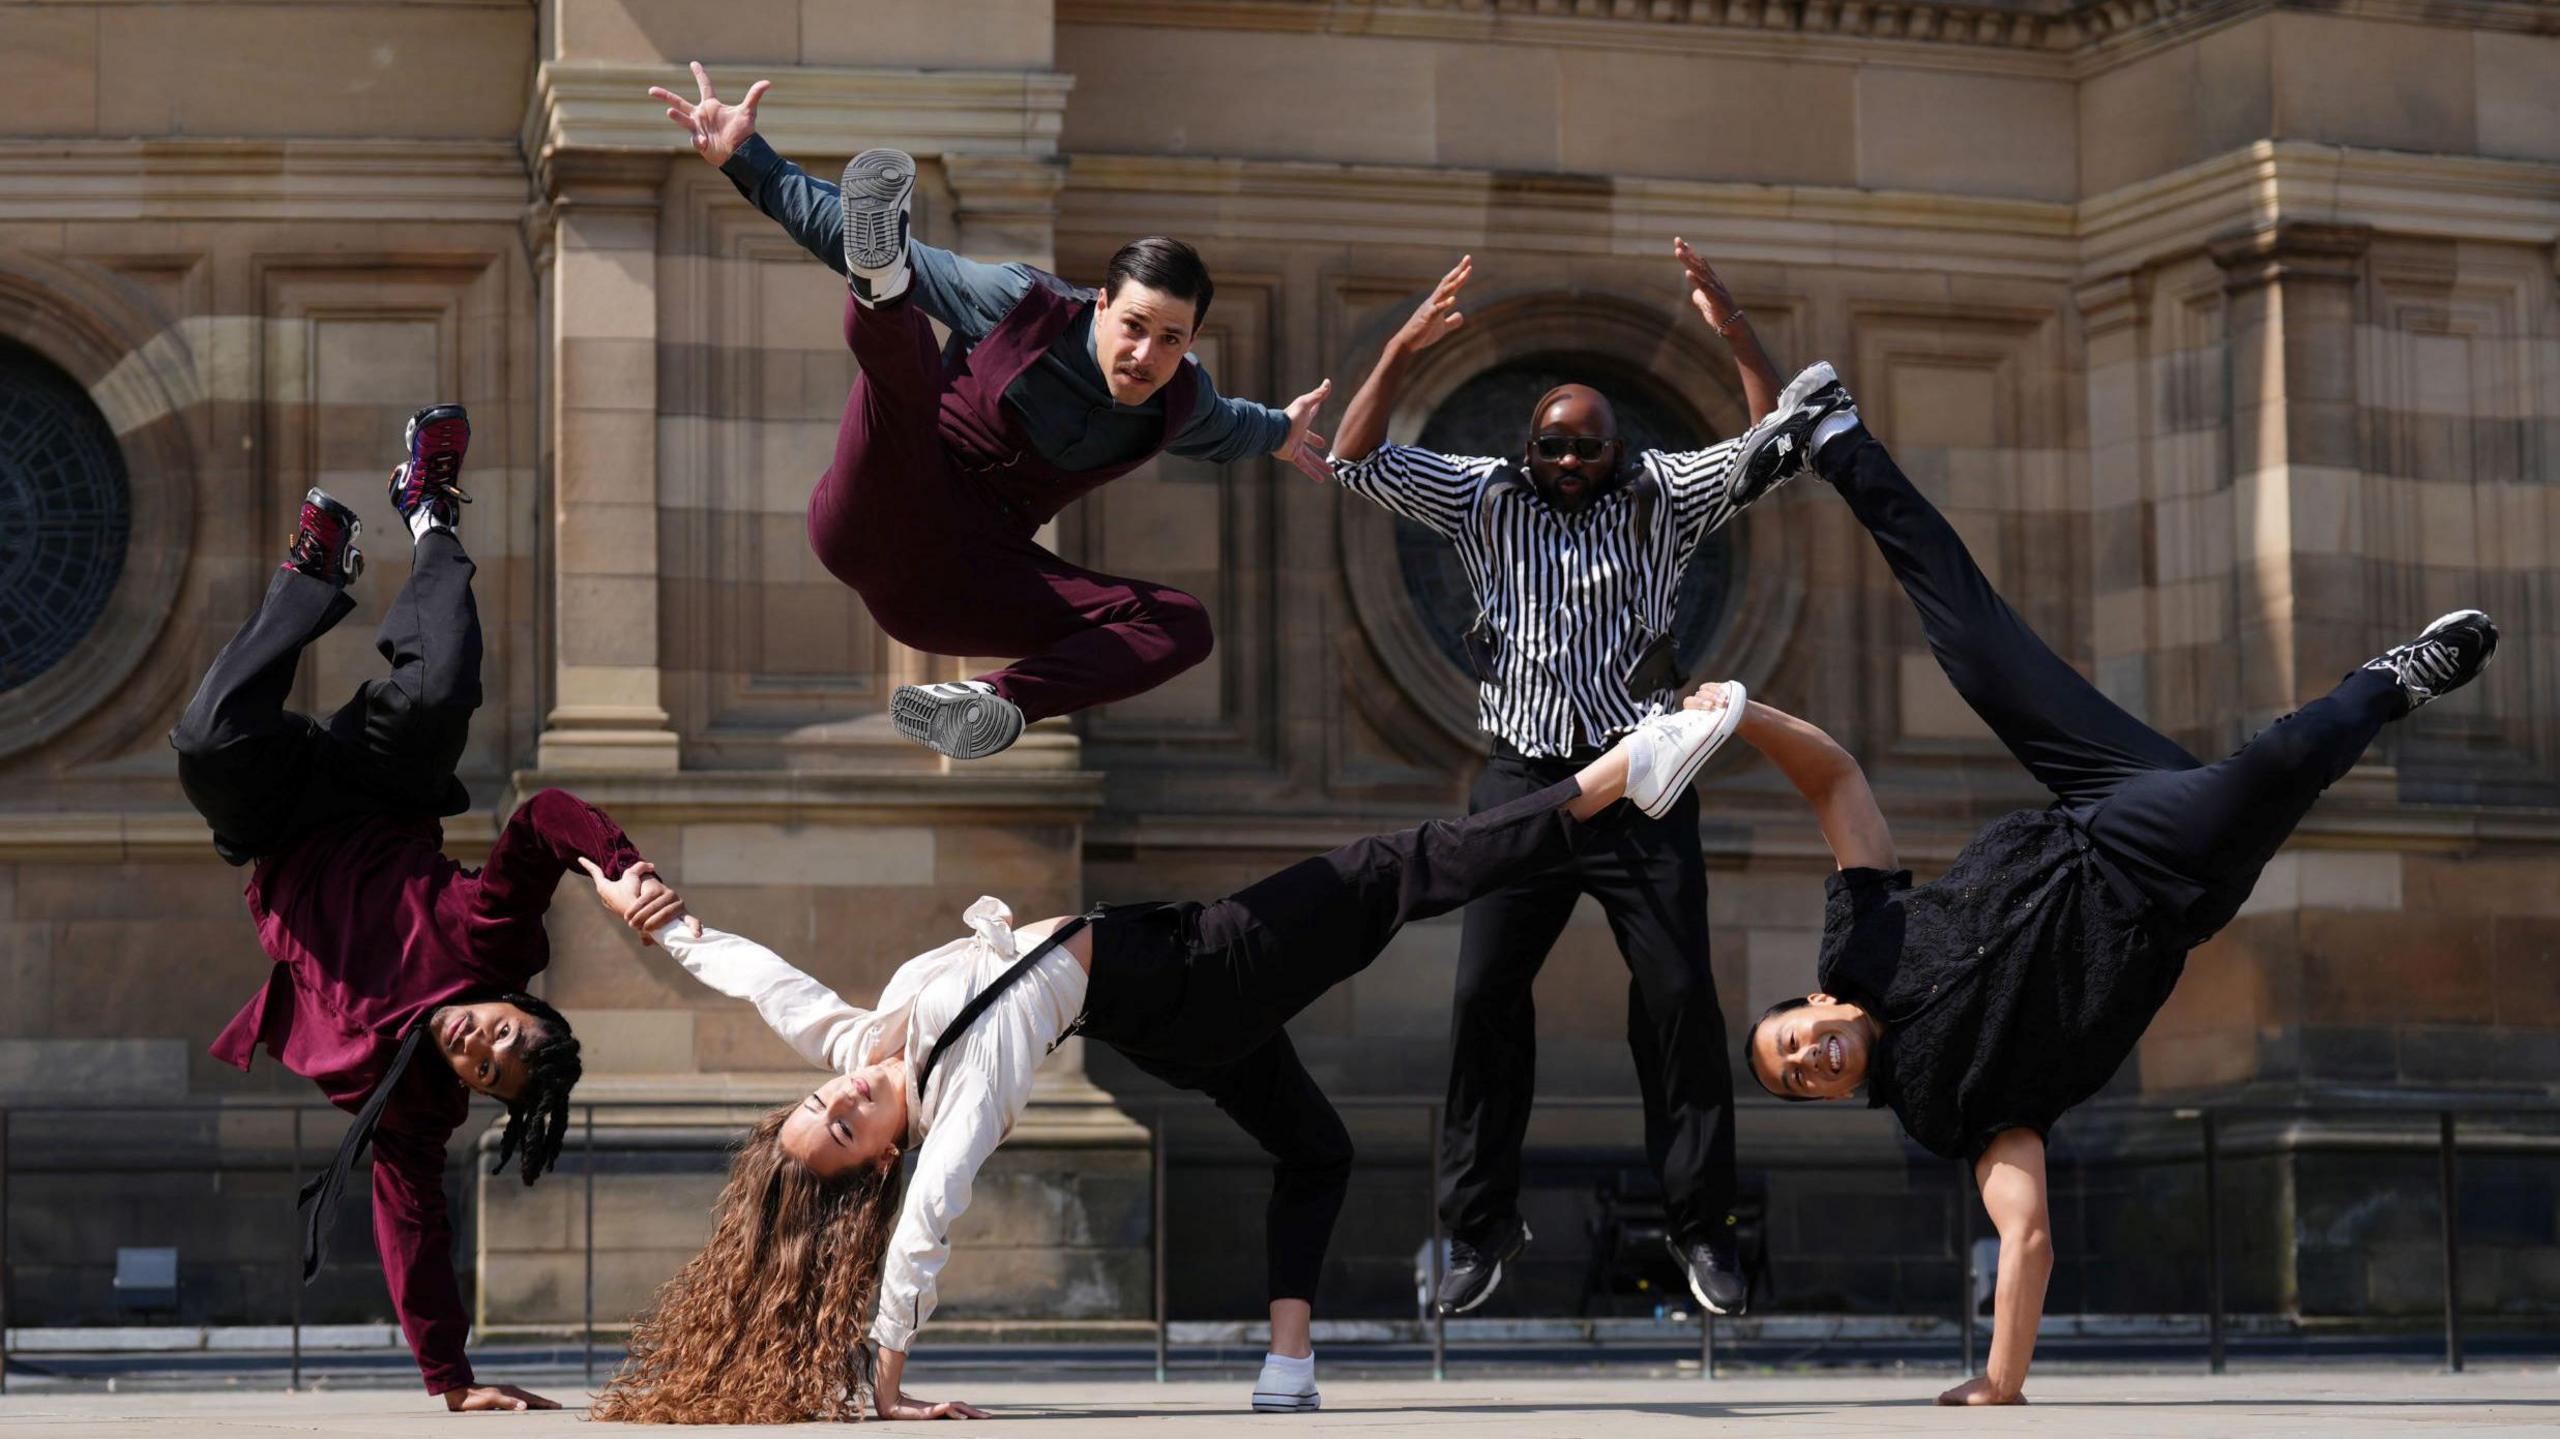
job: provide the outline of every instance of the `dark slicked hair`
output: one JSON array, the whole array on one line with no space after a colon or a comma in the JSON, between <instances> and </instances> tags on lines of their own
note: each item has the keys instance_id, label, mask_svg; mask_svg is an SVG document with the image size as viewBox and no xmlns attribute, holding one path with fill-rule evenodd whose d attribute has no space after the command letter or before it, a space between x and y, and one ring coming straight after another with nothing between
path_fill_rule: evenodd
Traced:
<instances>
[{"instance_id":1,"label":"dark slicked hair","mask_svg":"<svg viewBox=\"0 0 2560 1439\"><path fill-rule=\"evenodd\" d=\"M554 1164L563 1144L568 1123L570 1093L582 1075L580 1044L564 1017L545 1001L520 992L500 995L500 1001L521 1009L537 1023L541 1034L522 1051L528 1076L520 1093L506 1105L508 1117L492 1174L503 1173L510 1161L516 1159L524 1184L529 1186Z\"/></svg>"},{"instance_id":2,"label":"dark slicked hair","mask_svg":"<svg viewBox=\"0 0 2560 1439\"><path fill-rule=\"evenodd\" d=\"M1756 1057L1757 1051L1756 1039L1760 1029L1781 1014L1808 1005L1810 998L1800 996L1779 1001L1768 1008L1753 1024L1746 1036L1746 1062L1756 1079L1760 1078ZM1763 1090L1787 1102L1817 1102L1817 1096L1789 1093L1781 1089L1772 1089L1763 1081L1761 1086Z\"/></svg>"},{"instance_id":3,"label":"dark slicked hair","mask_svg":"<svg viewBox=\"0 0 2560 1439\"><path fill-rule=\"evenodd\" d=\"M1192 300L1195 305L1195 326L1201 322L1213 299L1214 286L1205 263L1191 245L1168 236L1154 235L1140 238L1121 247L1113 256L1106 270L1104 289L1105 300L1115 300L1124 283L1134 282L1178 299Z\"/></svg>"}]
</instances>

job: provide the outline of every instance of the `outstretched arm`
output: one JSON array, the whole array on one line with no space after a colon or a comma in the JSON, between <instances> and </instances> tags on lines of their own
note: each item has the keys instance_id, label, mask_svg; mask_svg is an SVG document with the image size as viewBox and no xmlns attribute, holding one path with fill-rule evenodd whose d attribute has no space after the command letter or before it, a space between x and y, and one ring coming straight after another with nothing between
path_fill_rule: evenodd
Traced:
<instances>
[{"instance_id":1,"label":"outstretched arm","mask_svg":"<svg viewBox=\"0 0 2560 1439\"><path fill-rule=\"evenodd\" d=\"M1724 338L1734 354L1752 421L1756 424L1773 410L1783 385L1774 364L1763 348L1748 317L1717 276L1711 265L1683 239L1675 237L1674 253L1683 266L1690 289L1690 300L1711 328Z\"/></svg>"},{"instance_id":2,"label":"outstretched arm","mask_svg":"<svg viewBox=\"0 0 2560 1439\"><path fill-rule=\"evenodd\" d=\"M1438 282L1423 303L1388 342L1376 365L1353 399L1338 428L1332 453L1338 460L1355 462L1364 459L1385 440L1388 417L1412 358L1464 324L1463 313L1457 309L1460 291L1472 273L1472 256L1465 256Z\"/></svg>"},{"instance_id":3,"label":"outstretched arm","mask_svg":"<svg viewBox=\"0 0 2560 1439\"><path fill-rule=\"evenodd\" d=\"M878 1022L876 1013L850 1004L822 982L797 969L765 946L744 937L704 927L687 915L665 919L656 932L657 941L700 981L722 994L751 1003L775 1034L805 1059L834 1073L847 1073L862 1063L867 1041Z\"/></svg>"},{"instance_id":4,"label":"outstretched arm","mask_svg":"<svg viewBox=\"0 0 2560 1439\"><path fill-rule=\"evenodd\" d=\"M1896 851L1886 822L1857 760L1821 729L1797 717L1756 701L1750 701L1735 735L1767 756L1808 801L1839 868L1896 869ZM1691 708L1719 687L1708 686L1688 702Z\"/></svg>"},{"instance_id":5,"label":"outstretched arm","mask_svg":"<svg viewBox=\"0 0 2560 1439\"><path fill-rule=\"evenodd\" d=\"M1983 1202L2001 1239L1995 1290L1994 1329L1986 1374L1939 1395L1940 1404L1973 1405L2024 1403L2023 1385L2031 1362L2053 1261L2047 1199L2046 1151L2043 1137L2033 1129L2013 1128L2000 1132L1974 1165Z\"/></svg>"},{"instance_id":6,"label":"outstretched arm","mask_svg":"<svg viewBox=\"0 0 2560 1439\"><path fill-rule=\"evenodd\" d=\"M881 1366L874 1378L874 1408L884 1420L984 1416L962 1404L936 1404L908 1397L901 1391L905 1356L937 1305L938 1276L950 1256L950 1231L972 1201L975 1176L1005 1137L1006 1121L981 1075L963 1068L938 1070L936 1078L951 1087L940 1091L936 1119L922 1141L895 1228L883 1258L871 1332Z\"/></svg>"}]
</instances>

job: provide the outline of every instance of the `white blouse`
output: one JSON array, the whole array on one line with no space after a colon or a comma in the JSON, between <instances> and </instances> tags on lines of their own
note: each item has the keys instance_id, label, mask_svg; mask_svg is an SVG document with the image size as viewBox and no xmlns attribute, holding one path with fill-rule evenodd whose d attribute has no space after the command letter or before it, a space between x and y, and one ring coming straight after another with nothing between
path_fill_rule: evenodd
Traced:
<instances>
[{"instance_id":1,"label":"white blouse","mask_svg":"<svg viewBox=\"0 0 2560 1439\"><path fill-rule=\"evenodd\" d=\"M1001 900L981 896L963 915L974 933L905 962L884 988L874 1011L855 1007L760 944L706 927L695 938L680 921L664 926L653 936L695 976L723 994L750 1001L775 1032L807 1060L841 1074L904 1052L909 1058L907 1146L917 1159L884 1264L872 1336L884 1348L904 1353L935 1306L937 1277L949 1255L948 1230L970 1203L974 1175L1006 1136L1029 1100L1035 1071L1083 1009L1088 977L1064 945L1054 949L986 1009L937 1063L928 1093L919 1102L913 1080L943 1030L967 1002L1019 958L1009 909Z\"/></svg>"}]
</instances>

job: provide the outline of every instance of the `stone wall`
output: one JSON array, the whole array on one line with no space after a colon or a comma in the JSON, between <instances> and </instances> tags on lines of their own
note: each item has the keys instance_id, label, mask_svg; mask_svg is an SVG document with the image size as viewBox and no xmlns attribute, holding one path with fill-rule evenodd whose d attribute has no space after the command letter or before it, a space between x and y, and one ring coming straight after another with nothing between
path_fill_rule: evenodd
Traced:
<instances>
[{"instance_id":1,"label":"stone wall","mask_svg":"<svg viewBox=\"0 0 2560 1439\"><path fill-rule=\"evenodd\" d=\"M1397 436L1487 368L1557 354L1653 379L1704 435L1746 422L1727 354L1683 306L1669 237L1710 253L1784 365L1824 357L2032 623L2111 695L2203 756L2219 754L2378 647L2456 603L2483 603L2509 626L2486 679L2387 739L2321 807L2229 932L2203 949L2110 1100L2547 1097L2560 1067L2560 770L2560 496L2559 36L2537 6L2455 3L1569 5L1012 0L967 6L598 0L172 4L1 4L0 334L78 381L117 436L134 506L123 577L76 657L0 700L0 1101L232 1101L185 1153L244 1167L224 1179L133 1168L69 1211L82 1180L30 1169L123 1153L65 1120L23 1118L11 1266L30 1317L95 1317L114 1243L180 1242L204 1318L270 1311L285 1292L251 1271L276 1152L250 1105L305 1092L270 1065L242 1078L201 1052L264 969L160 738L264 579L304 487L327 485L368 521L361 606L304 666L296 703L328 706L373 666L368 630L404 574L407 548L377 484L417 403L467 400L488 698L463 769L480 807L447 827L468 862L518 796L557 783L606 803L699 906L860 994L992 891L1029 919L1100 899L1214 896L1321 847L1460 807L1479 752L1466 677L1429 643L1383 515L1266 463L1151 465L1060 517L1063 553L1191 588L1218 618L1217 654L1171 686L1033 735L1002 763L956 772L888 731L889 690L974 666L897 647L808 556L799 518L850 384L838 281L743 205L641 92L700 57L729 95L771 77L764 131L819 175L871 143L916 151L924 238L1093 280L1122 240L1161 229L1198 242L1220 279L1201 349L1226 392L1285 398L1330 375L1346 397L1396 322L1459 252L1478 257L1471 326L1415 373ZM1793 486L1734 528L1733 596L1701 663L1825 724L1866 760L1910 864L1933 873L1983 819L2040 797L1945 686L1868 542L1821 487ZM564 891L546 989L586 1037L607 1142L597 1179L610 1311L628 1310L696 1234L733 1118L809 1080L781 1046ZM1130 1314L1143 1306L1143 1131L1159 1091L1101 1053L1068 1057L975 1229L990 1258L954 1262L953 1313ZM1863 1113L1810 1124L1744 1093L1744 1163L1768 1165L1785 1303L1895 1310L1952 1294L1956 1189ZM2319 1315L2421 1308L2420 1187L2359 1210L2352 1162L2273 1142L2234 1165L2234 1212L2264 1213L2234 1305ZM1730 1025L1811 983L1825 855L1791 791L1737 752L1706 776L1714 968ZM1319 1079L1346 1096L1432 1096L1442 1088L1456 923L1418 927L1292 1027ZM2107 1170L2177 1139L2096 1124L2058 1291L2100 1309L2176 1302L2130 1254L2191 1207L2174 1168ZM1629 1096L1622 967L1596 914L1580 915L1541 978L1543 1093ZM489 1324L561 1318L582 1188L460 1188ZM1333 1278L1344 1310L1395 1312L1423 1229L1418 1115L1357 1115L1366 1163ZM1561 1107L1542 1117L1530 1294L1569 1304L1589 1194L1627 1136ZM2535 1133L2516 1127L2471 1239L2495 1257L2473 1293L2531 1303L2549 1223ZM1250 1253L1256 1162L1203 1136L1174 1193L1179 1255ZM1183 1258L1185 1316L1250 1311L1250 1268ZM314 1314L376 1303L355 1234ZM1833 1239L1845 1205L1893 1212L1890 1230ZM1047 1274L1007 1302L990 1274Z\"/></svg>"}]
</instances>

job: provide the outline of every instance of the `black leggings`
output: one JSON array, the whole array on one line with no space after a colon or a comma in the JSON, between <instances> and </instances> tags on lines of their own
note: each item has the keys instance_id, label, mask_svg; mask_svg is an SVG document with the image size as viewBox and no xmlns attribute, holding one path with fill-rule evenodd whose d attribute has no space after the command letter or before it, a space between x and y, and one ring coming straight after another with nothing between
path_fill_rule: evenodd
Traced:
<instances>
[{"instance_id":1,"label":"black leggings","mask_svg":"<svg viewBox=\"0 0 2560 1439\"><path fill-rule=\"evenodd\" d=\"M1274 1158L1276 1174L1265 1227L1269 1297L1311 1300L1347 1183L1353 1149L1341 1122L1291 1046L1283 1025L1331 987L1366 969L1406 923L1455 911L1473 899L1571 859L1590 830L1563 813L1580 789L1569 780L1482 813L1365 839L1291 866L1216 903L1107 908L1096 922L1084 1031L1168 1083L1207 1094Z\"/></svg>"},{"instance_id":2,"label":"black leggings","mask_svg":"<svg viewBox=\"0 0 2560 1439\"><path fill-rule=\"evenodd\" d=\"M2350 769L2384 724L2407 713L2406 698L2391 675L2360 669L2347 675L2329 694L2272 723L2234 753L2207 765L2117 706L2045 645L1992 588L1951 526L1897 468L1882 445L1860 429L1825 446L1816 463L1867 528L1918 612L1929 645L1957 692L2088 834L2101 857L2193 946L2226 925L2251 892L2262 869L2324 790Z\"/></svg>"},{"instance_id":3,"label":"black leggings","mask_svg":"<svg viewBox=\"0 0 2560 1439\"><path fill-rule=\"evenodd\" d=\"M377 629L377 647L393 668L388 676L366 682L324 722L285 708L302 652L355 608L343 589L286 567L277 570L258 609L222 649L169 738L179 755L180 785L213 830L217 850L234 865L273 853L315 828L366 812L457 814L468 808L468 795L455 774L480 697L481 630L471 590L474 565L452 532L435 528L418 542L409 578Z\"/></svg>"}]
</instances>

